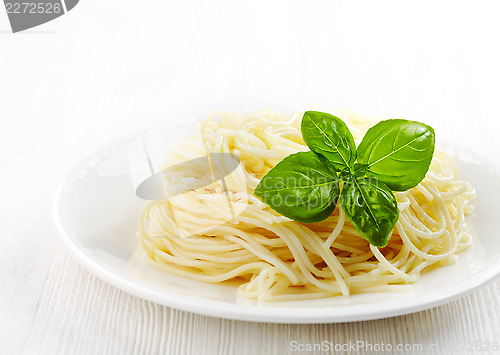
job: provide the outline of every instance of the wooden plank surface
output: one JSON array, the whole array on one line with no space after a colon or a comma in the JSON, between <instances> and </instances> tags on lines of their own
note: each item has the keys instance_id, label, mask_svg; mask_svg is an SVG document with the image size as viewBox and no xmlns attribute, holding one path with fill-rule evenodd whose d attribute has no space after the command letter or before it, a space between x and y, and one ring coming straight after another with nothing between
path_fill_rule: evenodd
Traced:
<instances>
[{"instance_id":1,"label":"wooden plank surface","mask_svg":"<svg viewBox=\"0 0 500 355\"><path fill-rule=\"evenodd\" d=\"M303 97L296 103L326 104L367 113L428 120L445 136L498 163L500 49L495 45L500 28L493 2L445 5L426 3L415 5L396 2L337 3L321 2L307 5L303 2L255 3L237 6L232 2L216 1L210 6L201 2L146 4L159 7L145 16L136 2L84 0L67 16L27 34L9 35L7 20L0 15L0 185L0 354L267 354L298 353L297 348L324 342L340 345L362 341L375 346L379 344L437 346L440 353L488 353L480 350L500 342L500 280L495 281L469 295L444 306L409 315L374 321L324 325L283 325L224 320L187 313L142 300L111 287L79 266L59 239L51 220L51 200L66 171L85 156L117 139L158 122L158 114L183 111L178 99L195 102L210 90L222 96L235 89L242 95L256 91L278 96L285 86L289 95ZM358 353L370 353L364 347ZM417 347L407 353L419 353Z\"/></svg>"}]
</instances>

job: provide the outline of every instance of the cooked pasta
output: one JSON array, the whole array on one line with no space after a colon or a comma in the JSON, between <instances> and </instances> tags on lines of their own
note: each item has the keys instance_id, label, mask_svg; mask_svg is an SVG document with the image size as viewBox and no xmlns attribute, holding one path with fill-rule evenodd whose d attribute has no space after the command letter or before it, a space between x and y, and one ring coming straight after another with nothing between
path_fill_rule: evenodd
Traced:
<instances>
[{"instance_id":1,"label":"cooked pasta","mask_svg":"<svg viewBox=\"0 0 500 355\"><path fill-rule=\"evenodd\" d=\"M422 271L455 262L457 253L471 246L471 238L467 231L465 217L472 211L475 192L467 182L458 179L457 169L452 158L443 151L436 149L429 171L419 185L405 192L395 192L400 214L387 246L383 248L374 247L361 237L347 219L340 206L324 221L308 224L296 222L277 213L252 193L262 177L283 158L294 152L308 150L302 139L300 128L302 113L289 116L270 111L261 111L243 115L230 112L216 112L204 121L198 134L180 143L165 156L165 166L182 166L182 169L172 169L164 177L168 200L151 202L142 212L138 237L146 260L167 272L196 280L213 283L234 279L240 281L237 296L260 301L280 301L318 298L361 293L399 290L419 280ZM213 173L195 163L197 158L211 153L225 153L239 157L239 164L222 179L213 179ZM346 122L358 145L366 130L375 122L358 115L342 112L338 115ZM230 164L225 158L212 164ZM204 187L196 184L201 181L208 181Z\"/></svg>"}]
</instances>

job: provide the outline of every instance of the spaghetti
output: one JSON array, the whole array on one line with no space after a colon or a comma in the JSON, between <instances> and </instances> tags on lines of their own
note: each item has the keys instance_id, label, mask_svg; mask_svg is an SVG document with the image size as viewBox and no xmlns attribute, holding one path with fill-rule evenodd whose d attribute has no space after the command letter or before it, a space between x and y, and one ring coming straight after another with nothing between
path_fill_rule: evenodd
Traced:
<instances>
[{"instance_id":1,"label":"spaghetti","mask_svg":"<svg viewBox=\"0 0 500 355\"><path fill-rule=\"evenodd\" d=\"M230 112L218 112L205 119L199 135L180 143L165 157L166 165L179 164L210 153L225 153L237 155L240 161L238 167L223 179L211 182L201 188L188 188L193 181L206 179L207 172L196 166L187 166L164 177L169 192L183 190L187 193L177 194L168 200L151 202L142 212L138 236L145 258L155 266L168 272L199 281L217 283L232 279L242 281L237 291L240 297L262 301L280 301L318 298L359 293L399 290L419 280L422 271L454 262L457 253L469 247L472 240L466 229L465 216L472 211L475 193L468 183L458 179L456 167L451 157L436 148L429 171L423 181L416 187L404 192L395 192L400 214L387 246L382 249L372 246L356 232L345 216L340 206L324 221L309 224L299 223L280 215L265 204L252 193L262 177L283 158L294 152L308 150L302 139L300 130L301 112L291 117L270 111L261 111L252 114L242 115ZM339 115L348 126L358 144L366 131L374 122L358 115L343 112Z\"/></svg>"}]
</instances>

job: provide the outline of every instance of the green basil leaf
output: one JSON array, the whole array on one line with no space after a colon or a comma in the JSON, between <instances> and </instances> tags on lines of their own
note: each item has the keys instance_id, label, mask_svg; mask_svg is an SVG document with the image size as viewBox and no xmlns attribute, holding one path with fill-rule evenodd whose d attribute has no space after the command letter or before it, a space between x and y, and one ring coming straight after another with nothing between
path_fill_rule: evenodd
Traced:
<instances>
[{"instance_id":1,"label":"green basil leaf","mask_svg":"<svg viewBox=\"0 0 500 355\"><path fill-rule=\"evenodd\" d=\"M336 173L331 170L315 153L310 151L292 154L279 163L264 176L254 191L264 202L280 214L300 222L309 223L318 222L329 217L335 209L339 193L339 185Z\"/></svg>"},{"instance_id":2,"label":"green basil leaf","mask_svg":"<svg viewBox=\"0 0 500 355\"><path fill-rule=\"evenodd\" d=\"M356 148L353 137L345 123L337 117L327 113L312 111L307 111L304 114L301 124L301 130L304 141L311 150L316 153L325 157L332 165L338 169L342 169L346 167L352 167L356 158Z\"/></svg>"},{"instance_id":3,"label":"green basil leaf","mask_svg":"<svg viewBox=\"0 0 500 355\"><path fill-rule=\"evenodd\" d=\"M383 183L376 178L360 177L354 177L343 184L340 203L345 213L349 220L364 239L365 239L371 244L378 247L385 247L388 242L389 236L397 221L399 216L399 209L394 195L390 189Z\"/></svg>"},{"instance_id":4,"label":"green basil leaf","mask_svg":"<svg viewBox=\"0 0 500 355\"><path fill-rule=\"evenodd\" d=\"M367 175L376 177L394 191L404 191L417 185L425 176L429 168L433 155L435 143L435 134L433 128L420 122L396 119L379 122L368 130L358 148L357 153L358 162L368 166Z\"/></svg>"}]
</instances>

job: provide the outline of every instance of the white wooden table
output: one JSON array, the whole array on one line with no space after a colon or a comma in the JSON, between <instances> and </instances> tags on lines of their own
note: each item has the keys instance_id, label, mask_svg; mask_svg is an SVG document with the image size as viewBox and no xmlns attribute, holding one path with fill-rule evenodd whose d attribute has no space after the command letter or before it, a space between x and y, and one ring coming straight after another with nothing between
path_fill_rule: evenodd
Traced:
<instances>
[{"instance_id":1,"label":"white wooden table","mask_svg":"<svg viewBox=\"0 0 500 355\"><path fill-rule=\"evenodd\" d=\"M81 0L75 9L63 17L25 33L11 35L5 14L0 13L0 236L0 354L279 354L324 341L338 346L361 341L371 344L431 345L441 353L467 353L463 348L482 349L487 342L500 344L500 284L499 279L455 302L419 313L375 321L325 325L277 325L224 320L182 312L139 299L104 283L78 265L59 239L51 222L51 200L65 171L87 155L117 139L177 113L202 100L213 100L214 110L239 103L243 109L253 109L244 97L256 92L270 100L286 97L297 102L297 110L316 104L349 109L369 114L425 120L434 126L438 134L458 142L499 164L500 72L500 50L497 37L500 27L494 2L459 4L377 2L332 4L328 2L269 2L193 1L180 3Z\"/></svg>"}]
</instances>

